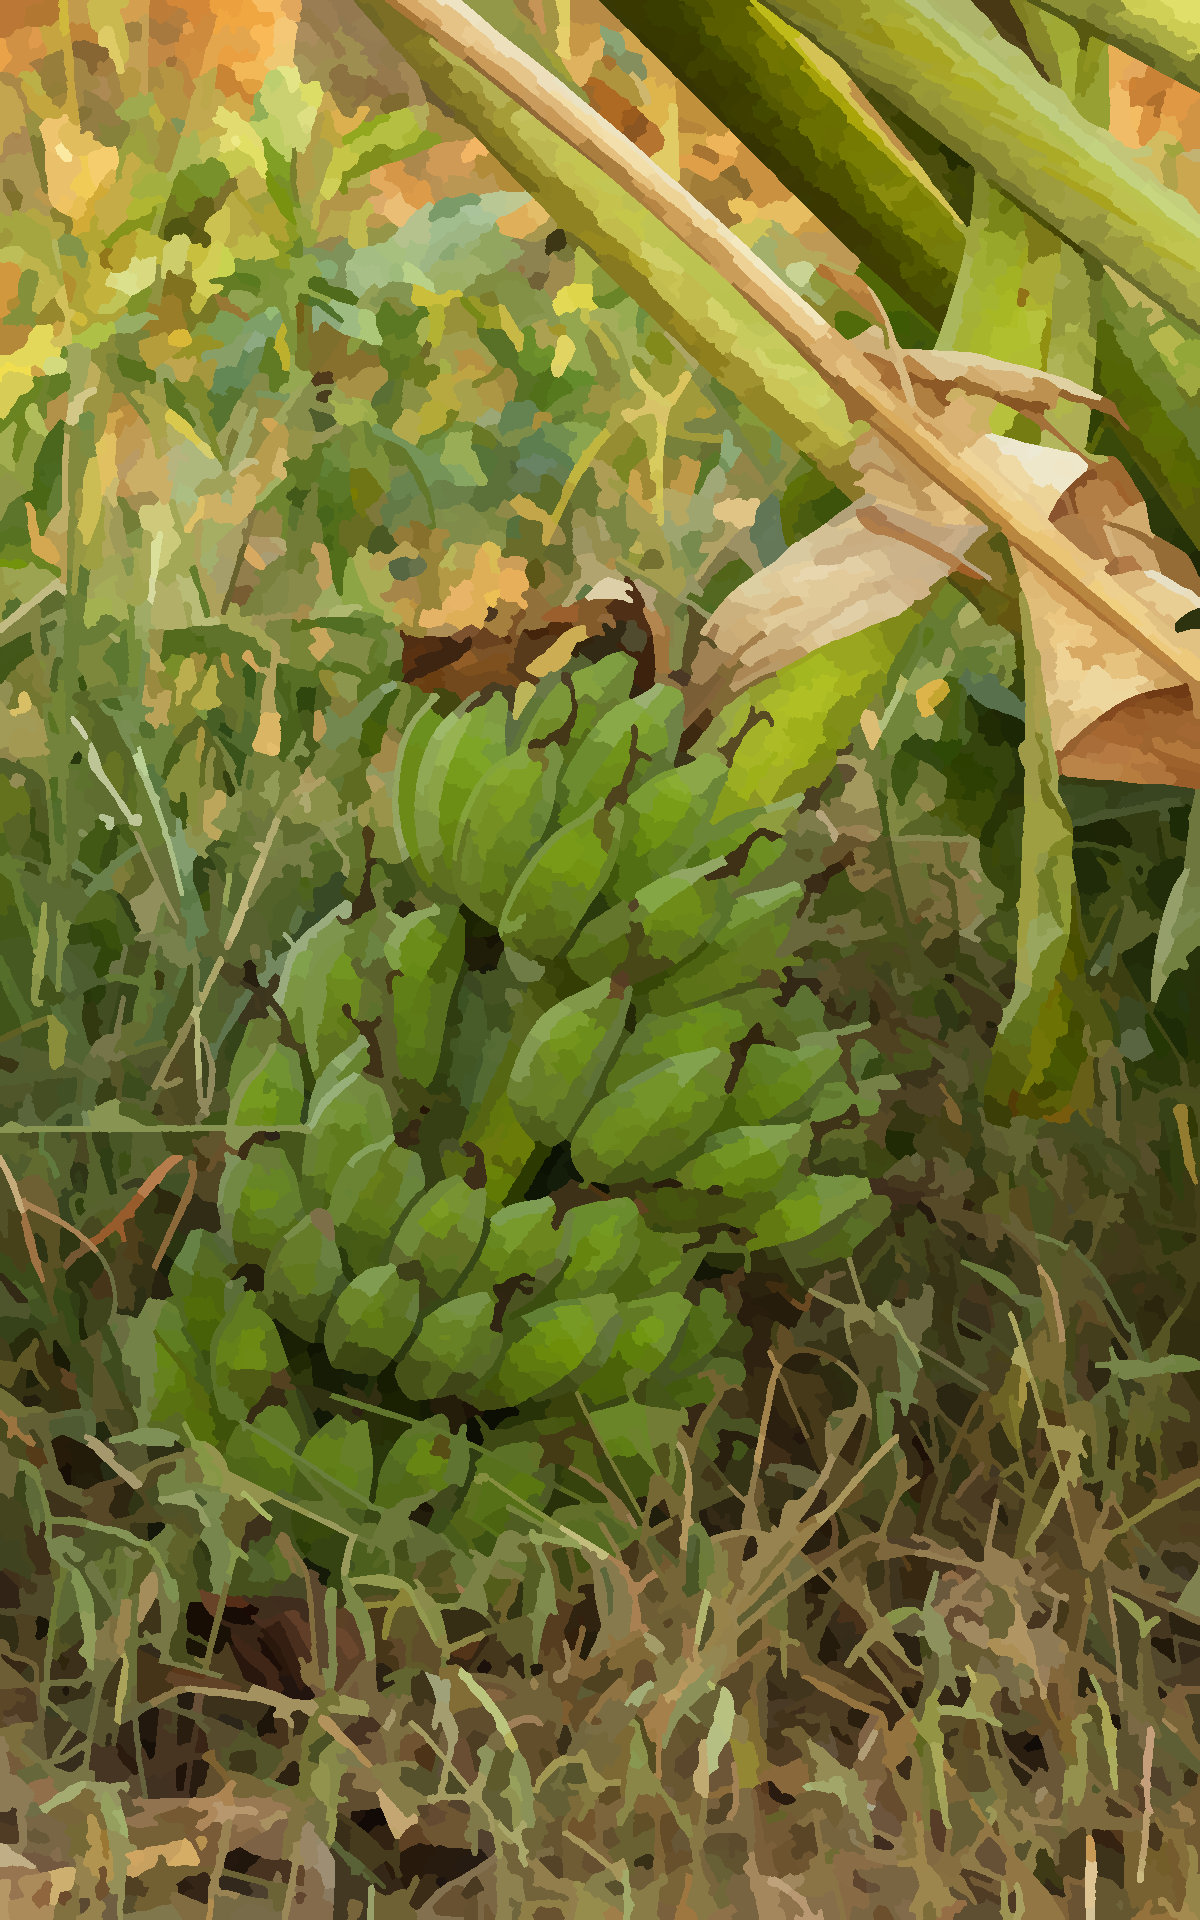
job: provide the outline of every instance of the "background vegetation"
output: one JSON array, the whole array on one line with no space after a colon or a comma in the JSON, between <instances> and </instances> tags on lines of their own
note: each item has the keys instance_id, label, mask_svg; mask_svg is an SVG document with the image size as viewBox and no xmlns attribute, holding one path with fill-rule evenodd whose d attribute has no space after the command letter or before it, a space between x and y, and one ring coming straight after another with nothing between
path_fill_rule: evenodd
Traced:
<instances>
[{"instance_id":1,"label":"background vegetation","mask_svg":"<svg viewBox=\"0 0 1200 1920\"><path fill-rule=\"evenodd\" d=\"M310 1266L331 1292L393 1250L348 1245L370 1207L333 1198L340 1162L383 1141L316 1128L323 1074L357 1116L377 1094L421 1185L477 1194L458 1144L507 1093L535 985L448 847L405 812L405 744L481 690L547 702L582 672L649 702L659 760L709 768L743 709L683 748L661 670L687 667L706 617L856 489L835 408L756 370L757 334L721 359L614 236L584 252L548 181L533 200L519 116L504 174L411 34L406 65L364 19L191 8L172 17L98 1L15 17L4 43L0 581L2 1159L0 1880L14 1913L241 1912L544 1914L1185 1915L1200 1900L1192 1662L1200 1620L1196 1442L1195 847L1186 788L1037 774L1028 642L995 547L989 592L944 583L895 625L796 662L754 691L786 745L778 784L763 790L761 734L716 763L735 849L768 826L727 886L793 888L776 978L719 987L732 1038L808 1062L756 1199L818 1196L802 1227L712 1217L690 1265L656 1179L571 1159L578 1116L538 1142L537 1171L488 1202L546 1198L560 1236L615 1192L638 1197L645 1234L595 1255L613 1305L581 1352L508 1405L495 1348L452 1372L348 1363L270 1265L274 1239L324 1211ZM707 9L669 43L655 6L508 8L484 10L711 209L849 339L886 317L901 348L943 344L1101 384L1123 419L1089 415L1090 450L1125 462L1163 539L1193 553L1195 334L1163 274L1100 276L1112 233L1039 234L1017 163L912 118L877 50L799 42L755 4L715 55ZM1196 106L1161 40L1110 23L1115 53L1022 3L1002 45L1125 141L1124 167L1187 225ZM403 1041L389 940L432 900L465 933L456 1061L408 1073L370 1048ZM1028 1026L1073 978L1074 1038L1013 1099L996 1097L997 1030L1029 974L1030 872L1065 848L1067 885ZM1052 312L1031 346L995 292L1003 245L1018 282L1049 249L1080 354L1068 365ZM496 1341L563 1292L564 1239L493 1274ZM638 1361L603 1373L639 1302L674 1291L682 1317ZM760 35L792 88L820 83L802 123L764 113ZM238 1206L239 1169L271 1165L300 1201ZM654 877L692 861L709 819L681 852L647 807ZM653 969L631 987L643 1046ZM819 8L785 11L819 40Z\"/></svg>"}]
</instances>

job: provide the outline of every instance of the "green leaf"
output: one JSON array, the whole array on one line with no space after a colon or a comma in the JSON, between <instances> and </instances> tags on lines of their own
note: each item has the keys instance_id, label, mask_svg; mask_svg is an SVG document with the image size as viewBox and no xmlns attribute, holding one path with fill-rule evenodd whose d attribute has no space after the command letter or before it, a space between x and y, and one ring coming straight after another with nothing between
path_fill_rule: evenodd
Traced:
<instances>
[{"instance_id":1,"label":"green leaf","mask_svg":"<svg viewBox=\"0 0 1200 1920\"><path fill-rule=\"evenodd\" d=\"M1154 953L1150 996L1152 1001L1158 1000L1171 973L1185 968L1200 944L1200 794L1193 799L1189 819L1188 835L1183 868L1173 886L1164 909Z\"/></svg>"},{"instance_id":2,"label":"green leaf","mask_svg":"<svg viewBox=\"0 0 1200 1920\"><path fill-rule=\"evenodd\" d=\"M1066 1113L1087 1100L1088 1042L1084 1005L1085 978L1074 866L1074 838L1071 820L1061 797L1040 658L1026 612L1023 650L1027 726L1021 752L1025 778L1015 983L993 1045L986 1090L987 1102L998 1115L1026 1113L1047 1116Z\"/></svg>"},{"instance_id":3,"label":"green leaf","mask_svg":"<svg viewBox=\"0 0 1200 1920\"><path fill-rule=\"evenodd\" d=\"M323 200L343 191L354 181L378 168L394 164L438 144L439 135L427 132L418 113L406 108L387 113L375 114L345 134L333 152L318 198Z\"/></svg>"},{"instance_id":4,"label":"green leaf","mask_svg":"<svg viewBox=\"0 0 1200 1920\"><path fill-rule=\"evenodd\" d=\"M1133 56L1157 71L1192 87L1200 64L1200 21L1193 0L1039 0L1039 6Z\"/></svg>"},{"instance_id":5,"label":"green leaf","mask_svg":"<svg viewBox=\"0 0 1200 1920\"><path fill-rule=\"evenodd\" d=\"M1114 1378L1138 1381L1159 1378L1169 1378L1179 1374L1200 1372L1200 1360L1195 1357L1168 1354L1151 1359L1134 1358L1094 1362L1097 1366L1109 1371Z\"/></svg>"},{"instance_id":6,"label":"green leaf","mask_svg":"<svg viewBox=\"0 0 1200 1920\"><path fill-rule=\"evenodd\" d=\"M383 0L356 2L455 116L464 122L550 215L751 412L836 479L856 436L843 407L807 363L746 300L731 291L721 275L646 213L640 203L591 162L459 57L399 15Z\"/></svg>"},{"instance_id":7,"label":"green leaf","mask_svg":"<svg viewBox=\"0 0 1200 1920\"><path fill-rule=\"evenodd\" d=\"M777 178L854 252L930 320L941 316L962 251L962 229L950 208L932 190L921 168L887 137L846 74L821 49L763 5L713 7L708 0L616 0L611 10L770 168Z\"/></svg>"}]
</instances>

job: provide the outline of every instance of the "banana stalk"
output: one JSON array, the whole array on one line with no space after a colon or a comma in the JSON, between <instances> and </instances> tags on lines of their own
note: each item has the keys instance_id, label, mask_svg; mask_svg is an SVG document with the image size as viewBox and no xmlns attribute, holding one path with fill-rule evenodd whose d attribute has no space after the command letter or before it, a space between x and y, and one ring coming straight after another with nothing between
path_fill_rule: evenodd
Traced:
<instances>
[{"instance_id":1,"label":"banana stalk","mask_svg":"<svg viewBox=\"0 0 1200 1920\"><path fill-rule=\"evenodd\" d=\"M1200 67L1200 7L1193 0L1105 0L1037 0L1042 9L1094 35L1183 84L1193 87Z\"/></svg>"},{"instance_id":2,"label":"banana stalk","mask_svg":"<svg viewBox=\"0 0 1200 1920\"><path fill-rule=\"evenodd\" d=\"M951 294L963 248L963 223L931 186L925 173L883 129L848 76L819 47L755 0L742 8L698 0L616 0L610 10L701 99L858 258L929 320L939 322Z\"/></svg>"},{"instance_id":3,"label":"banana stalk","mask_svg":"<svg viewBox=\"0 0 1200 1920\"><path fill-rule=\"evenodd\" d=\"M1094 125L966 0L863 0L850 10L839 0L772 0L773 10L844 65L861 84L877 90L1074 246L1123 275L1156 301L1192 325L1200 325L1200 289L1195 270L1200 251L1200 213L1153 178L1109 132Z\"/></svg>"}]
</instances>

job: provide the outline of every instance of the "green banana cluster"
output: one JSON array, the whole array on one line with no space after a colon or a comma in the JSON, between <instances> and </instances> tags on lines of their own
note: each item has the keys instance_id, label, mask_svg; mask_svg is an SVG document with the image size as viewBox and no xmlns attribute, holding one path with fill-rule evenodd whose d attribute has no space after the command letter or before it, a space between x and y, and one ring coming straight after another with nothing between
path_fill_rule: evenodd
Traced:
<instances>
[{"instance_id":1,"label":"green banana cluster","mask_svg":"<svg viewBox=\"0 0 1200 1920\"><path fill-rule=\"evenodd\" d=\"M219 1276L185 1248L173 1267L171 1309L207 1353L215 1427L234 1425L233 1464L295 1498L305 1476L325 1474L346 1498L388 1507L444 1493L465 1457L439 1403L496 1417L582 1400L596 1410L633 1399L682 1408L707 1395L696 1379L715 1362L735 1369L743 1338L711 1276L777 1248L802 1261L849 1252L884 1209L860 1174L816 1175L806 1166L815 1120L855 1104L844 1045L794 976L795 925L804 890L788 835L789 806L746 812L728 799L725 761L716 753L681 754L682 695L668 684L631 697L632 661L616 655L548 677L522 708L500 693L444 711L432 700L407 725L393 787L404 894L389 905L337 907L289 949L275 995L282 1017L248 1027L234 1063L228 1158L218 1194L224 1262ZM374 1460L362 1420L304 1421L304 1389L279 1397L283 1372L319 1392L372 1390L416 1423L394 1459ZM154 1333L164 1381L180 1336L161 1317Z\"/></svg>"}]
</instances>

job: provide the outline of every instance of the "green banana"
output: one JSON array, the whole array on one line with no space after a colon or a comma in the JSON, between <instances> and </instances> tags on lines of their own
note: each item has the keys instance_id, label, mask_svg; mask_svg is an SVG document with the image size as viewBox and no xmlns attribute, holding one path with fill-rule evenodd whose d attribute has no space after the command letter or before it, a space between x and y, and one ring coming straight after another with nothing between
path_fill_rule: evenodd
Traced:
<instances>
[{"instance_id":1,"label":"green banana","mask_svg":"<svg viewBox=\"0 0 1200 1920\"><path fill-rule=\"evenodd\" d=\"M566 962L577 976L589 982L603 975L626 973L635 983L677 966L710 941L729 914L731 904L724 883L714 879L716 862L672 873L647 885L633 900L614 906L587 923L566 953Z\"/></svg>"},{"instance_id":2,"label":"green banana","mask_svg":"<svg viewBox=\"0 0 1200 1920\"><path fill-rule=\"evenodd\" d=\"M631 656L621 653L608 655L595 662L572 662L566 671L547 676L539 682L521 710L510 722L509 737L511 747L555 739L560 745L567 739L580 740L589 732L599 715L611 706L629 699L637 665Z\"/></svg>"},{"instance_id":3,"label":"green banana","mask_svg":"<svg viewBox=\"0 0 1200 1920\"><path fill-rule=\"evenodd\" d=\"M561 1241L563 1260L556 1291L566 1298L577 1298L592 1292L611 1294L636 1260L641 1247L640 1219L635 1201L623 1198L600 1201L571 1209L563 1223Z\"/></svg>"},{"instance_id":4,"label":"green banana","mask_svg":"<svg viewBox=\"0 0 1200 1920\"><path fill-rule=\"evenodd\" d=\"M516 879L497 923L500 936L519 953L541 963L551 960L569 943L608 879L616 858L623 821L623 810L596 804L570 821L541 844Z\"/></svg>"},{"instance_id":5,"label":"green banana","mask_svg":"<svg viewBox=\"0 0 1200 1920\"><path fill-rule=\"evenodd\" d=\"M643 1013L613 1061L603 1085L606 1093L649 1068L676 1055L713 1047L726 1050L743 1037L774 1008L769 993L751 991L729 1002L713 1001L675 1013Z\"/></svg>"},{"instance_id":6,"label":"green banana","mask_svg":"<svg viewBox=\"0 0 1200 1920\"><path fill-rule=\"evenodd\" d=\"M715 804L727 778L727 767L717 754L705 754L680 766L671 766L635 786L626 803L626 819L620 854L613 878L613 891L622 896L631 896L663 875L688 865L710 825Z\"/></svg>"},{"instance_id":7,"label":"green banana","mask_svg":"<svg viewBox=\"0 0 1200 1920\"><path fill-rule=\"evenodd\" d=\"M264 1265L262 1303L275 1321L302 1339L313 1340L332 1301L344 1283L343 1267L328 1214L318 1209L297 1221L271 1251Z\"/></svg>"},{"instance_id":8,"label":"green banana","mask_svg":"<svg viewBox=\"0 0 1200 1920\"><path fill-rule=\"evenodd\" d=\"M519 712L514 714L509 723L508 738L510 750L553 742L561 746L570 735L576 720L577 708L571 681L559 675L549 675L537 685Z\"/></svg>"},{"instance_id":9,"label":"green banana","mask_svg":"<svg viewBox=\"0 0 1200 1920\"><path fill-rule=\"evenodd\" d=\"M451 1433L446 1417L437 1415L416 1423L396 1441L382 1462L375 1491L375 1504L386 1510L423 1504L436 1498L439 1494L462 1486L469 1474L471 1462L470 1448L461 1433Z\"/></svg>"},{"instance_id":10,"label":"green banana","mask_svg":"<svg viewBox=\"0 0 1200 1920\"><path fill-rule=\"evenodd\" d=\"M453 1175L432 1186L409 1210L400 1225L392 1249L392 1259L402 1277L421 1281L423 1299L444 1300L464 1274L483 1238L485 1226L486 1194L482 1188L472 1188L461 1175Z\"/></svg>"},{"instance_id":11,"label":"green banana","mask_svg":"<svg viewBox=\"0 0 1200 1920\"><path fill-rule=\"evenodd\" d=\"M575 729L560 783L560 817L564 824L598 803L609 803L616 795L624 796L636 781L639 769L664 756L674 757L682 730L683 696L680 689L661 684L634 699L606 709L577 741Z\"/></svg>"},{"instance_id":12,"label":"green banana","mask_svg":"<svg viewBox=\"0 0 1200 1920\"><path fill-rule=\"evenodd\" d=\"M754 1126L811 1117L817 1094L835 1075L845 1087L840 1046L835 1035L824 1031L804 1036L788 1047L769 1045L753 1046L747 1051L731 1097L731 1114L739 1125Z\"/></svg>"},{"instance_id":13,"label":"green banana","mask_svg":"<svg viewBox=\"0 0 1200 1920\"><path fill-rule=\"evenodd\" d=\"M338 1296L326 1321L324 1336L325 1349L331 1364L350 1373L374 1377L395 1360L416 1324L419 1307L419 1288L411 1278L402 1278L393 1265L378 1265L358 1274Z\"/></svg>"},{"instance_id":14,"label":"green banana","mask_svg":"<svg viewBox=\"0 0 1200 1920\"><path fill-rule=\"evenodd\" d=\"M537 1404L580 1393L601 1409L646 1393L654 1407L690 1407L709 1396L697 1373L737 1379L741 1338L719 1287L690 1287L703 1260L746 1260L775 1245L793 1267L860 1239L886 1204L850 1173L802 1174L813 1119L857 1101L820 1002L790 977L803 885L780 880L799 865L794 799L748 811L713 752L679 763L681 694L667 685L631 700L632 661L623 656L570 666L540 683L518 717L506 696L472 701L447 714L442 696L417 713L402 736L393 796L409 891L324 917L291 951L280 984L298 1051L284 1047L265 1020L243 1037L235 1062L234 1123L296 1125L284 1115L308 1112L303 1141L253 1149L226 1168L218 1196L223 1238L210 1249L186 1241L171 1279L176 1294L138 1335L144 1406L207 1439L234 1428L239 1471L313 1509L296 1517L296 1543L321 1567L339 1564L346 1535L316 1527L316 1510L351 1513L370 1499L373 1427L337 1419L301 1441L309 1395L333 1383L388 1375L403 1403L418 1408L447 1395L479 1414L514 1409L545 1425ZM541 1505L552 1483L538 1444L488 1441L476 1478L466 1444L440 1415L416 1421L380 1471L378 1498L396 1518L375 1540L373 1571L412 1551L414 1506L464 1488L436 1524L451 1541L485 1539L518 1522L500 1466ZM247 1426L245 1391L273 1383L245 1345L239 1398L224 1358L220 1407L186 1356L213 1350L238 1262L264 1269L253 1325L291 1359L298 1428L264 1416Z\"/></svg>"},{"instance_id":15,"label":"green banana","mask_svg":"<svg viewBox=\"0 0 1200 1920\"><path fill-rule=\"evenodd\" d=\"M749 1337L749 1330L735 1323L731 1325L719 1289L711 1287L701 1291L671 1352L654 1376L654 1396L660 1403L687 1408L712 1401L714 1373L727 1383L736 1383L744 1376L738 1358Z\"/></svg>"},{"instance_id":16,"label":"green banana","mask_svg":"<svg viewBox=\"0 0 1200 1920\"><path fill-rule=\"evenodd\" d=\"M251 1148L246 1158L230 1158L224 1166L218 1190L218 1204L223 1224L238 1260L262 1264L283 1233L306 1211L295 1171L283 1147L259 1145Z\"/></svg>"},{"instance_id":17,"label":"green banana","mask_svg":"<svg viewBox=\"0 0 1200 1920\"><path fill-rule=\"evenodd\" d=\"M371 1507L370 1495L374 1479L374 1458L367 1422L336 1415L316 1431L301 1450L294 1485L297 1500L315 1515L329 1511L346 1513L358 1523ZM329 1572L341 1564L347 1543L344 1525L333 1529L300 1514L288 1514L288 1530L302 1556Z\"/></svg>"},{"instance_id":18,"label":"green banana","mask_svg":"<svg viewBox=\"0 0 1200 1920\"><path fill-rule=\"evenodd\" d=\"M541 842L553 813L562 750L553 746L537 754L521 749L498 761L481 776L464 809L456 834L450 865L458 896L482 918L493 925L499 918L514 881Z\"/></svg>"},{"instance_id":19,"label":"green banana","mask_svg":"<svg viewBox=\"0 0 1200 1920\"><path fill-rule=\"evenodd\" d=\"M209 1358L214 1400L220 1412L231 1420L240 1421L287 1370L286 1356L275 1323L250 1294L242 1293L216 1328L209 1351Z\"/></svg>"},{"instance_id":20,"label":"green banana","mask_svg":"<svg viewBox=\"0 0 1200 1920\"><path fill-rule=\"evenodd\" d=\"M403 916L389 916L391 924L383 949L391 1000L392 1028L391 1055L399 1077L427 1086L435 1079L443 1050L448 1017L465 959L465 926L461 913L453 906L435 906Z\"/></svg>"},{"instance_id":21,"label":"green banana","mask_svg":"<svg viewBox=\"0 0 1200 1920\"><path fill-rule=\"evenodd\" d=\"M368 920L352 921L337 908L304 934L289 951L281 970L276 999L303 1046L316 1075L355 1038L354 1022L362 1010L364 983L362 967L373 930Z\"/></svg>"},{"instance_id":22,"label":"green banana","mask_svg":"<svg viewBox=\"0 0 1200 1920\"><path fill-rule=\"evenodd\" d=\"M560 1265L558 1232L555 1226L555 1202L549 1198L515 1203L501 1208L492 1215L481 1250L467 1273L459 1298L484 1292L492 1296L514 1279L525 1279L538 1288L548 1283L556 1274Z\"/></svg>"},{"instance_id":23,"label":"green banana","mask_svg":"<svg viewBox=\"0 0 1200 1920\"><path fill-rule=\"evenodd\" d=\"M794 924L805 890L799 882L744 895L737 900L728 918L704 950L650 988L645 1001L652 1013L679 1011L713 999L729 997L749 987L779 983L789 962Z\"/></svg>"},{"instance_id":24,"label":"green banana","mask_svg":"<svg viewBox=\"0 0 1200 1920\"><path fill-rule=\"evenodd\" d=\"M450 857L461 816L478 782L504 752L509 708L502 696L495 695L456 708L438 725L419 761L410 806L411 831L405 828L405 839L419 872L438 890L449 895L454 893L454 877Z\"/></svg>"},{"instance_id":25,"label":"green banana","mask_svg":"<svg viewBox=\"0 0 1200 1920\"><path fill-rule=\"evenodd\" d=\"M124 1358L136 1383L139 1424L147 1429L160 1428L171 1434L217 1444L229 1425L216 1408L206 1380L208 1371L199 1360L192 1337L174 1301L147 1301L139 1314L125 1325Z\"/></svg>"},{"instance_id":26,"label":"green banana","mask_svg":"<svg viewBox=\"0 0 1200 1920\"><path fill-rule=\"evenodd\" d=\"M286 1498L294 1498L299 1474L298 1461L304 1442L298 1423L288 1409L277 1405L269 1405L248 1425L239 1424L230 1435L225 1448L225 1458L232 1471L247 1481Z\"/></svg>"},{"instance_id":27,"label":"green banana","mask_svg":"<svg viewBox=\"0 0 1200 1920\"><path fill-rule=\"evenodd\" d=\"M390 1249L404 1215L425 1188L425 1176L418 1154L398 1147L390 1139L369 1145L351 1156L336 1177L328 1205L339 1246L351 1270L374 1266Z\"/></svg>"},{"instance_id":28,"label":"green banana","mask_svg":"<svg viewBox=\"0 0 1200 1920\"><path fill-rule=\"evenodd\" d=\"M493 1374L482 1386L491 1407L517 1406L567 1386L582 1369L602 1363L610 1351L617 1318L617 1303L613 1295L597 1294L581 1300L557 1302L522 1314L514 1327L515 1339L506 1334L504 1350Z\"/></svg>"},{"instance_id":29,"label":"green banana","mask_svg":"<svg viewBox=\"0 0 1200 1920\"><path fill-rule=\"evenodd\" d=\"M658 1179L671 1172L715 1126L728 1105L726 1085L732 1070L729 1052L710 1048L678 1056L652 1067L607 1094L591 1108L573 1137L572 1156L582 1178L597 1184Z\"/></svg>"},{"instance_id":30,"label":"green banana","mask_svg":"<svg viewBox=\"0 0 1200 1920\"><path fill-rule=\"evenodd\" d=\"M460 1384L474 1396L475 1384L492 1370L501 1350L501 1336L492 1330L493 1303L487 1294L466 1294L440 1304L421 1321L415 1339L395 1366L397 1390L412 1402L421 1403L436 1399Z\"/></svg>"},{"instance_id":31,"label":"green banana","mask_svg":"<svg viewBox=\"0 0 1200 1920\"><path fill-rule=\"evenodd\" d=\"M631 991L626 983L609 977L553 1006L537 1020L518 1052L509 1081L509 1098L518 1121L534 1139L549 1145L568 1138L592 1099L623 1036Z\"/></svg>"},{"instance_id":32,"label":"green banana","mask_svg":"<svg viewBox=\"0 0 1200 1920\"><path fill-rule=\"evenodd\" d=\"M430 878L417 853L413 811L422 759L444 717L434 700L409 720L402 735L397 756L396 772L392 790L394 825L398 849L414 868L420 880L428 886Z\"/></svg>"},{"instance_id":33,"label":"green banana","mask_svg":"<svg viewBox=\"0 0 1200 1920\"><path fill-rule=\"evenodd\" d=\"M301 1175L310 1205L329 1206L336 1181L350 1158L369 1145L386 1143L391 1139L393 1122L390 1104L381 1084L354 1070L314 1095L302 1156Z\"/></svg>"},{"instance_id":34,"label":"green banana","mask_svg":"<svg viewBox=\"0 0 1200 1920\"><path fill-rule=\"evenodd\" d=\"M584 1398L593 1406L629 1399L671 1355L694 1308L682 1294L665 1294L629 1301L622 1305L620 1330L605 1362L585 1381Z\"/></svg>"},{"instance_id":35,"label":"green banana","mask_svg":"<svg viewBox=\"0 0 1200 1920\"><path fill-rule=\"evenodd\" d=\"M230 1251L217 1235L197 1229L188 1234L172 1261L168 1276L171 1297L196 1345L203 1348L208 1346L226 1311L226 1300L233 1266Z\"/></svg>"},{"instance_id":36,"label":"green banana","mask_svg":"<svg viewBox=\"0 0 1200 1920\"><path fill-rule=\"evenodd\" d=\"M299 1124L303 1117L305 1090L300 1054L272 1036L265 1021L260 1030L248 1029L231 1064L230 1081L232 1088L227 1125L227 1141L237 1147L249 1132Z\"/></svg>"},{"instance_id":37,"label":"green banana","mask_svg":"<svg viewBox=\"0 0 1200 1920\"><path fill-rule=\"evenodd\" d=\"M856 1175L813 1175L760 1217L753 1237L747 1244L749 1251L759 1248L782 1248L794 1263L801 1266L846 1256L889 1211L886 1197L873 1194L867 1179Z\"/></svg>"},{"instance_id":38,"label":"green banana","mask_svg":"<svg viewBox=\"0 0 1200 1920\"><path fill-rule=\"evenodd\" d=\"M675 1178L683 1189L698 1194L715 1193L737 1224L748 1214L752 1221L779 1190L796 1184L799 1170L812 1138L810 1126L737 1126L708 1138L700 1152L677 1169Z\"/></svg>"}]
</instances>

